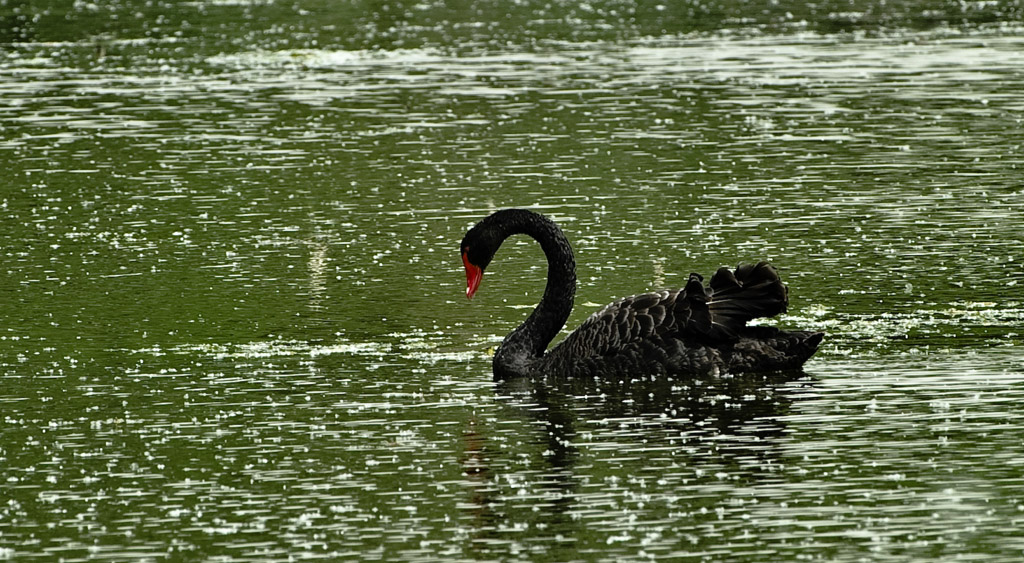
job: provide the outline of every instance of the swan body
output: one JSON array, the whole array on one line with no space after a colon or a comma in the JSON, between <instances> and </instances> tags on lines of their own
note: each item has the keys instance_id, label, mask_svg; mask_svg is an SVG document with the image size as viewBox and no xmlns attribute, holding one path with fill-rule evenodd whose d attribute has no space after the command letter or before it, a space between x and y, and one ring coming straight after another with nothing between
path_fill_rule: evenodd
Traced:
<instances>
[{"instance_id":1,"label":"swan body","mask_svg":"<svg viewBox=\"0 0 1024 563\"><path fill-rule=\"evenodd\" d=\"M548 218L528 210L507 208L485 218L467 232L460 247L467 278L467 297L472 298L481 284L483 273L504 240L516 234L528 235L540 243L548 262L547 284L539 304L524 322L505 338L492 359L495 378L542 375L589 376L663 373L677 375L791 370L800 368L816 350L824 335L820 332L784 331L771 327L745 325L754 318L774 316L786 310L789 292L772 266L765 262L718 269L706 287L700 274L692 274L684 288L640 294L615 301L593 314L549 352L546 348L562 328L571 313L576 286L575 262L570 244L558 226Z\"/></svg>"}]
</instances>

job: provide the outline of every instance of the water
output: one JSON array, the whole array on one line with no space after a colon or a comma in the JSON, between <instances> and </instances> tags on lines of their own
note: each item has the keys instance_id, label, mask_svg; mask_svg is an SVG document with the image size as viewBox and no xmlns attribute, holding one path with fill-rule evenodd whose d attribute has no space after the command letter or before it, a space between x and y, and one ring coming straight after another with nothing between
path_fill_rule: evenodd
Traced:
<instances>
[{"instance_id":1,"label":"water","mask_svg":"<svg viewBox=\"0 0 1024 563\"><path fill-rule=\"evenodd\" d=\"M957 560L1018 561L1024 553L1024 380L1020 165L1024 46L1019 9L1000 4L672 5L609 3L489 5L198 2L180 5L55 3L47 7L16 3L0 10L0 155L6 174L0 192L0 374L0 560L447 560L564 561ZM492 382L489 353L538 299L544 276L539 249L524 240L504 245L475 300L467 303L457 246L466 228L495 208L529 206L558 219L576 247L581 285L570 329L605 302L746 260L771 259L791 288L791 309L777 324L826 331L829 338L799 379L755 376L686 380Z\"/></svg>"}]
</instances>

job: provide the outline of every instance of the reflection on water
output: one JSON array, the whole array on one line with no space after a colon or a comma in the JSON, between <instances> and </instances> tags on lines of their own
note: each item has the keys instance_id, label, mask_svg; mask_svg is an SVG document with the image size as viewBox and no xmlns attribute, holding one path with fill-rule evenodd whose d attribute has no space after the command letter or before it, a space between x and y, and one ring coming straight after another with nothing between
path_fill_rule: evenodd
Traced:
<instances>
[{"instance_id":1,"label":"reflection on water","mask_svg":"<svg viewBox=\"0 0 1024 563\"><path fill-rule=\"evenodd\" d=\"M1012 523L1020 512L1017 417L1022 364L1017 355L991 351L882 364L869 360L820 362L815 374L793 380L737 378L702 381L521 381L493 388L482 372L450 360L434 365L435 373L416 375L416 360L393 361L382 350L356 346L288 354L281 348L234 354L171 351L195 363L189 370L132 373L107 385L82 385L71 397L51 399L50 413L4 401L20 413L17 423L8 414L5 427L6 487L15 500L3 508L4 522L20 544L49 521L77 542L42 543L40 557L157 557L171 545L179 553L221 553L244 559L272 558L296 551L326 559L367 553L368 544L413 560L444 552L456 557L491 557L517 551L523 558L596 549L609 558L644 552L656 557L715 557L735 553L754 558L764 550L794 557L809 550L842 558L865 552L882 557L978 550L1009 556L1019 551ZM10 396L33 396L13 378ZM96 548L93 540L125 538Z\"/></svg>"},{"instance_id":2,"label":"reflection on water","mask_svg":"<svg viewBox=\"0 0 1024 563\"><path fill-rule=\"evenodd\" d=\"M537 421L544 457L515 471L508 484L494 483L496 491L513 489L493 502L514 514L542 505L540 517L568 537L577 537L578 528L600 529L609 540L610 550L630 553L638 543L646 553L668 556L712 557L733 554L756 558L756 553L805 554L807 549L842 559L850 557L852 544L879 558L902 557L909 551L940 554L965 549L988 551L1013 533L997 523L1004 518L1018 518L1019 500L1003 505L999 499L1017 486L990 482L989 462L1012 464L1003 475L1019 475L1015 446L980 463L968 453L982 434L999 442L1013 434L1002 413L1015 408L1000 397L1020 384L1020 363L1001 355L1008 371L955 378L946 369L965 362L942 357L954 365L936 369L908 367L905 372L866 362L838 363L820 370L821 376L790 381L724 381L682 385L671 382L636 382L602 387L599 383L543 384L510 395L524 397L513 404ZM1006 556L1019 550L1019 542L1012 540ZM987 406L977 408L979 395Z\"/></svg>"},{"instance_id":3,"label":"reflection on water","mask_svg":"<svg viewBox=\"0 0 1024 563\"><path fill-rule=\"evenodd\" d=\"M577 36L501 44L509 29L458 27L470 40L456 49L433 38L443 26L410 26L418 14L442 9L422 3L367 23L362 14L320 13L327 25L313 32L306 17L258 36L155 36L156 15L136 24L139 38L45 40L54 15L0 19L0 37L16 41L0 55L0 156L9 176L0 196L0 374L0 559L46 561L191 559L456 560L945 560L972 556L1016 562L1024 552L1018 532L1024 517L1020 269L1021 43L1018 27L813 36L794 23L780 24L789 34L665 34L654 27L673 22L637 6L632 35L599 25L612 17L602 4L580 9ZM576 248L581 286L570 328L605 302L750 259L771 258L791 287L792 307L779 324L828 331L826 345L799 376L492 382L488 355L534 304L543 286L543 263L535 244L511 239L489 271L486 292L467 304L455 247L466 228L495 208L515 205L539 208L562 224ZM166 18L179 27L188 10L207 10L192 26L211 26L216 14L241 9L248 24L304 9L294 5L197 2ZM877 13L865 8L813 19L802 4L789 12L822 25L858 29ZM528 38L553 25L531 12L511 12ZM996 8L969 5L963 18L983 18ZM59 13L93 21L89 4Z\"/></svg>"}]
</instances>

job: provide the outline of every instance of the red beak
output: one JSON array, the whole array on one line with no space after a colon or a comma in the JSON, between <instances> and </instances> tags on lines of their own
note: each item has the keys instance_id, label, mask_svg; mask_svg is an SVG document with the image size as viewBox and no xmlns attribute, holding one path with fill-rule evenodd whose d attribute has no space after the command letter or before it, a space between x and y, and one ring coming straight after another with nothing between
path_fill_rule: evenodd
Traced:
<instances>
[{"instance_id":1,"label":"red beak","mask_svg":"<svg viewBox=\"0 0 1024 563\"><path fill-rule=\"evenodd\" d=\"M482 280L483 270L479 267L471 263L468 258L466 253L463 253L462 257L465 267L467 282L467 288L466 292L467 298L472 299L478 288Z\"/></svg>"}]
</instances>

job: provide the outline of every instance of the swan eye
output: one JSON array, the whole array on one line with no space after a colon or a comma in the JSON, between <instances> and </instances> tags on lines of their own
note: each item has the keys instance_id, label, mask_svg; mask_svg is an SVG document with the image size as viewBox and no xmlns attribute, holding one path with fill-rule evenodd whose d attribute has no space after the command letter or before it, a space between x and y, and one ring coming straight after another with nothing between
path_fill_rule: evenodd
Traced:
<instances>
[{"instance_id":1,"label":"swan eye","mask_svg":"<svg viewBox=\"0 0 1024 563\"><path fill-rule=\"evenodd\" d=\"M471 264L475 266L480 267L479 252L473 252L470 246L468 245L462 248L462 257L465 264Z\"/></svg>"}]
</instances>

